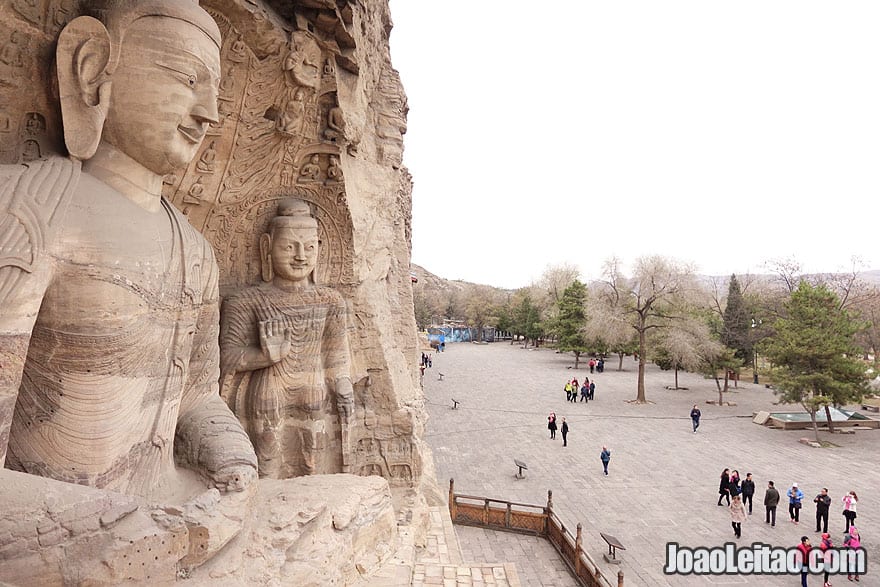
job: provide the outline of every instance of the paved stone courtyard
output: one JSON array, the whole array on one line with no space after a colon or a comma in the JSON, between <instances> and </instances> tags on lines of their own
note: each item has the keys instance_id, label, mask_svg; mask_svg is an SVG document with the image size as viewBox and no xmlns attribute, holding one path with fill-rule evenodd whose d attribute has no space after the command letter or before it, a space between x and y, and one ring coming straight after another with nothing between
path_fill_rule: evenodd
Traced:
<instances>
[{"instance_id":1,"label":"paved stone courtyard","mask_svg":"<svg viewBox=\"0 0 880 587\"><path fill-rule=\"evenodd\" d=\"M716 505L719 476L724 467L752 473L757 485L754 515L743 525L742 545L758 541L779 546L794 546L805 533L816 545L814 496L825 486L833 498L829 529L836 544L842 542L844 523L839 499L847 490L855 490L860 498L858 523L869 558L869 574L859 584L880 586L877 549L880 545L877 489L880 485L880 430L863 430L851 435L821 435L838 446L819 450L797 442L812 431L777 431L751 423L751 414L757 410L798 411L799 406L773 406L774 394L762 385L743 382L725 398L738 404L734 407L707 405L705 401L718 398L714 381L680 372L679 384L689 390L665 390L674 383L673 374L649 365L646 382L648 406L627 403L636 396L636 362L625 357L622 372L615 357L607 362L605 373L590 376L597 384L594 402L567 404L563 384L576 375L580 381L590 372L584 363L575 371L573 357L545 349L528 350L506 343L447 345L446 353L434 353L433 368L425 373L424 384L430 417L426 438L432 448L441 489L454 477L456 492L534 504L545 504L548 489L552 489L556 513L569 528L584 524L584 546L610 577L618 570L601 559L606 547L598 532L615 534L627 548L622 566L627 587L678 585L797 585L799 577L664 576L665 544L671 540L687 546L716 546L734 540L727 509ZM523 585L571 585L551 549L533 546L535 538L457 527L465 562L515 562ZM775 529L764 524L762 500L767 480L773 480L782 495ZM784 492L795 481L806 494L799 527L789 522ZM551 410L570 424L568 448L562 446L561 435L550 441L545 420ZM688 413L695 402L704 414L699 432L693 435ZM608 477L603 476L599 454L604 443L613 452ZM514 457L529 465L525 480L515 479ZM821 586L821 577L812 577L809 584ZM836 577L835 585L848 584L845 577ZM452 411L452 397L463 403Z\"/></svg>"}]
</instances>

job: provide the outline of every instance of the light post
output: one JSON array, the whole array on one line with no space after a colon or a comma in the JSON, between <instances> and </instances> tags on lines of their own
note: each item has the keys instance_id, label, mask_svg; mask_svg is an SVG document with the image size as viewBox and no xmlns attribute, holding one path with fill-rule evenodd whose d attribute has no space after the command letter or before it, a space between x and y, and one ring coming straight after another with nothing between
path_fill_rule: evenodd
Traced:
<instances>
[{"instance_id":1,"label":"light post","mask_svg":"<svg viewBox=\"0 0 880 587\"><path fill-rule=\"evenodd\" d=\"M760 326L763 320L752 318L751 321L751 325L753 336L752 336L754 352L753 361L753 384L759 384L758 369L758 352L757 343L756 328Z\"/></svg>"}]
</instances>

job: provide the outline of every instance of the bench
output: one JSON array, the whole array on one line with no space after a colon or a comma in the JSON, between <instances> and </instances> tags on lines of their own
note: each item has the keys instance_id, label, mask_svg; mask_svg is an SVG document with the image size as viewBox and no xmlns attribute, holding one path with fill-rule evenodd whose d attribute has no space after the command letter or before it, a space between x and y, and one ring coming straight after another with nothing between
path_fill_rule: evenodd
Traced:
<instances>
[{"instance_id":1,"label":"bench","mask_svg":"<svg viewBox=\"0 0 880 587\"><path fill-rule=\"evenodd\" d=\"M460 401L453 398L452 399L453 404L452 409L457 409L458 405L461 403Z\"/></svg>"},{"instance_id":2,"label":"bench","mask_svg":"<svg viewBox=\"0 0 880 587\"><path fill-rule=\"evenodd\" d=\"M519 470L517 474L515 474L515 478L519 479L523 479L524 477L523 471L528 469L527 465L518 459L514 459L515 464Z\"/></svg>"},{"instance_id":3,"label":"bench","mask_svg":"<svg viewBox=\"0 0 880 587\"><path fill-rule=\"evenodd\" d=\"M440 382L441 381L443 381L444 374L438 372Z\"/></svg>"},{"instance_id":4,"label":"bench","mask_svg":"<svg viewBox=\"0 0 880 587\"><path fill-rule=\"evenodd\" d=\"M614 564L620 564L620 559L615 558L617 549L626 550L626 549L617 538L609 534L604 533L600 533L600 535L609 547L609 552L604 555L604 559L608 562Z\"/></svg>"}]
</instances>

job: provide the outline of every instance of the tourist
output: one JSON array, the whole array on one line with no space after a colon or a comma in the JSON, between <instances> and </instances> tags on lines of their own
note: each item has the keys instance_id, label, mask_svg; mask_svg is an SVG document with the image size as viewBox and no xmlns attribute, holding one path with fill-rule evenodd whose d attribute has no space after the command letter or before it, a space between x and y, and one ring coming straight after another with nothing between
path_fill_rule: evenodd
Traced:
<instances>
[{"instance_id":1,"label":"tourist","mask_svg":"<svg viewBox=\"0 0 880 587\"><path fill-rule=\"evenodd\" d=\"M604 358L600 358L597 363L596 366L596 370L599 374L604 372Z\"/></svg>"},{"instance_id":2,"label":"tourist","mask_svg":"<svg viewBox=\"0 0 880 587\"><path fill-rule=\"evenodd\" d=\"M741 488L741 492L744 506L748 502L748 514L751 515L753 510L753 498L755 491L755 484L752 478L752 474L747 472L746 479L742 481Z\"/></svg>"},{"instance_id":3,"label":"tourist","mask_svg":"<svg viewBox=\"0 0 880 587\"><path fill-rule=\"evenodd\" d=\"M572 383L569 381L567 381L564 387L567 397L566 401L571 401L572 389Z\"/></svg>"},{"instance_id":4,"label":"tourist","mask_svg":"<svg viewBox=\"0 0 880 587\"><path fill-rule=\"evenodd\" d=\"M823 554L823 559L825 571L824 572L824 580L823 587L831 587L829 580L831 560L833 545L830 535L827 532L822 534L822 539L819 547Z\"/></svg>"},{"instance_id":5,"label":"tourist","mask_svg":"<svg viewBox=\"0 0 880 587\"><path fill-rule=\"evenodd\" d=\"M780 498L779 492L775 489L773 481L769 481L767 490L765 491L764 502L766 514L765 519L765 523L770 523L771 527L775 527L776 515L776 511Z\"/></svg>"},{"instance_id":6,"label":"tourist","mask_svg":"<svg viewBox=\"0 0 880 587\"><path fill-rule=\"evenodd\" d=\"M807 580L809 572L809 555L812 548L808 536L801 536L801 543L797 546L798 556L798 561L801 571L801 581L802 587L808 587Z\"/></svg>"},{"instance_id":7,"label":"tourist","mask_svg":"<svg viewBox=\"0 0 880 587\"><path fill-rule=\"evenodd\" d=\"M593 374L596 366L596 362L595 359L591 358L588 364L590 369L590 373Z\"/></svg>"},{"instance_id":8,"label":"tourist","mask_svg":"<svg viewBox=\"0 0 880 587\"><path fill-rule=\"evenodd\" d=\"M738 470L733 470L730 475L729 482L730 496L732 497L741 494L740 479L739 475Z\"/></svg>"},{"instance_id":9,"label":"tourist","mask_svg":"<svg viewBox=\"0 0 880 587\"><path fill-rule=\"evenodd\" d=\"M567 445L567 435L569 431L569 427L566 421L565 417L562 417L561 432L563 440L563 446L566 447Z\"/></svg>"},{"instance_id":10,"label":"tourist","mask_svg":"<svg viewBox=\"0 0 880 587\"><path fill-rule=\"evenodd\" d=\"M804 495L802 491L798 487L798 483L793 483L791 488L787 492L787 496L789 499L789 512L792 523L799 524L799 512L802 506L802 502Z\"/></svg>"},{"instance_id":11,"label":"tourist","mask_svg":"<svg viewBox=\"0 0 880 587\"><path fill-rule=\"evenodd\" d=\"M550 432L550 439L555 439L556 432L557 428L556 419L556 415L552 411L548 417L548 428Z\"/></svg>"},{"instance_id":12,"label":"tourist","mask_svg":"<svg viewBox=\"0 0 880 587\"><path fill-rule=\"evenodd\" d=\"M849 533L845 535L843 546L848 549L853 550L857 550L861 548L860 541L860 536L858 531L854 525L849 528ZM859 582L860 580L857 571L852 573L848 574L847 580Z\"/></svg>"},{"instance_id":13,"label":"tourist","mask_svg":"<svg viewBox=\"0 0 880 587\"><path fill-rule=\"evenodd\" d=\"M729 468L725 468L721 475L719 487L719 496L717 505L722 507L722 499L726 498L728 507L730 504L730 496L729 485L730 479Z\"/></svg>"},{"instance_id":14,"label":"tourist","mask_svg":"<svg viewBox=\"0 0 880 587\"><path fill-rule=\"evenodd\" d=\"M589 387L589 395L588 397L590 401L594 400L595 385L595 381L591 381Z\"/></svg>"},{"instance_id":15,"label":"tourist","mask_svg":"<svg viewBox=\"0 0 880 587\"><path fill-rule=\"evenodd\" d=\"M730 517L731 515L731 522L736 538L741 538L741 525L746 519L746 512L745 507L739 495L734 495L732 502L729 507Z\"/></svg>"},{"instance_id":16,"label":"tourist","mask_svg":"<svg viewBox=\"0 0 880 587\"><path fill-rule=\"evenodd\" d=\"M849 530L857 516L856 512L858 499L856 493L853 491L849 491L842 499L844 506L843 514L846 519L846 527L845 532Z\"/></svg>"},{"instance_id":17,"label":"tourist","mask_svg":"<svg viewBox=\"0 0 880 587\"><path fill-rule=\"evenodd\" d=\"M588 385L589 379L585 379L585 380L581 387L580 393L581 393L580 397L580 401L588 403L589 387Z\"/></svg>"},{"instance_id":18,"label":"tourist","mask_svg":"<svg viewBox=\"0 0 880 587\"><path fill-rule=\"evenodd\" d=\"M576 402L578 397L578 391L580 386L578 381L575 377L572 381L572 387L571 394L569 400L571 402Z\"/></svg>"},{"instance_id":19,"label":"tourist","mask_svg":"<svg viewBox=\"0 0 880 587\"><path fill-rule=\"evenodd\" d=\"M831 500L827 488L823 488L819 494L814 499L814 503L816 503L816 532L828 533L828 527L829 509L831 504Z\"/></svg>"},{"instance_id":20,"label":"tourist","mask_svg":"<svg viewBox=\"0 0 880 587\"><path fill-rule=\"evenodd\" d=\"M690 417L692 419L693 431L695 434L700 424L701 411L695 403L690 413Z\"/></svg>"},{"instance_id":21,"label":"tourist","mask_svg":"<svg viewBox=\"0 0 880 587\"><path fill-rule=\"evenodd\" d=\"M608 447L603 445L601 455L600 453L600 458L603 464L604 474L606 477L608 474L608 466L611 456L611 452L606 448Z\"/></svg>"}]
</instances>

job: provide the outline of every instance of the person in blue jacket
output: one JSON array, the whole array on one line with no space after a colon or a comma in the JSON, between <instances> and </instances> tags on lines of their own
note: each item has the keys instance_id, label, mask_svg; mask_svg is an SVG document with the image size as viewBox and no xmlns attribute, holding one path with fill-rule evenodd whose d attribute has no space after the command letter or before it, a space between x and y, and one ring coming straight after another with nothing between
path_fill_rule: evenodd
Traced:
<instances>
[{"instance_id":1,"label":"person in blue jacket","mask_svg":"<svg viewBox=\"0 0 880 587\"><path fill-rule=\"evenodd\" d=\"M804 496L803 492L799 489L797 483L793 483L791 488L786 492L789 499L789 512L791 520L794 524L799 524L799 514Z\"/></svg>"}]
</instances>

